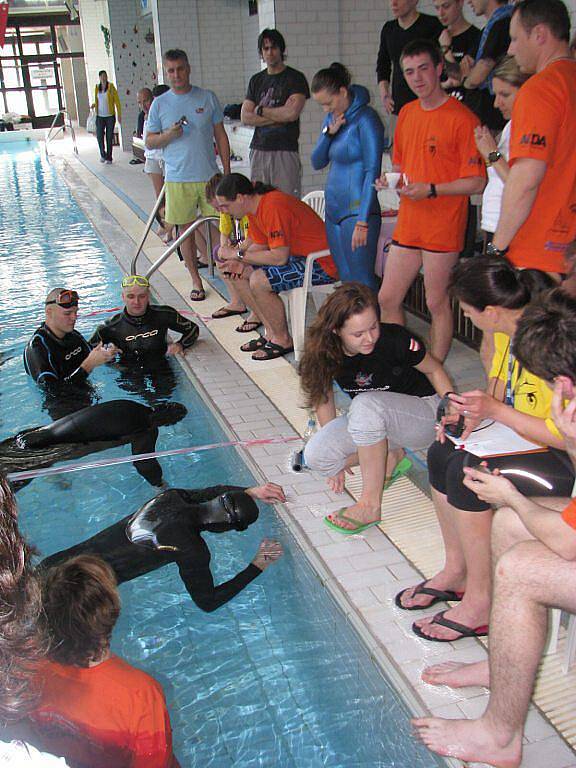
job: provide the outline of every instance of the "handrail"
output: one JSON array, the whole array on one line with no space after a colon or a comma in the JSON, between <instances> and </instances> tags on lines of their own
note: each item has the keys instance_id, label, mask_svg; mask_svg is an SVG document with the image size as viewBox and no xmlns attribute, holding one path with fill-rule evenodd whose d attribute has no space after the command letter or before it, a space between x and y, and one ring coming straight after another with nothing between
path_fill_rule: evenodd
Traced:
<instances>
[{"instance_id":1,"label":"handrail","mask_svg":"<svg viewBox=\"0 0 576 768\"><path fill-rule=\"evenodd\" d=\"M214 269L212 251L212 243L209 222L219 222L219 216L206 216L195 220L166 250L151 266L143 276L149 278L187 238L197 229L206 223L207 229L206 235L210 276L214 276ZM131 274L139 274L137 271L137 256L131 261Z\"/></svg>"},{"instance_id":2,"label":"handrail","mask_svg":"<svg viewBox=\"0 0 576 768\"><path fill-rule=\"evenodd\" d=\"M155 204L148 218L144 232L141 238L132 261L131 270L131 274L138 274L135 270L137 260L140 254L158 211L165 196L166 186L164 183L163 186L159 194Z\"/></svg>"},{"instance_id":3,"label":"handrail","mask_svg":"<svg viewBox=\"0 0 576 768\"><path fill-rule=\"evenodd\" d=\"M78 155L78 150L75 132L71 119L68 116L68 122L66 125L67 110L61 108L55 115L45 139L45 149L46 157L49 157L48 148L49 143L57 136L60 131L64 132L66 127L69 127L73 143L73 149L75 154ZM58 129L52 134L54 128L57 120L61 114L64 116L63 125L58 127Z\"/></svg>"}]
</instances>

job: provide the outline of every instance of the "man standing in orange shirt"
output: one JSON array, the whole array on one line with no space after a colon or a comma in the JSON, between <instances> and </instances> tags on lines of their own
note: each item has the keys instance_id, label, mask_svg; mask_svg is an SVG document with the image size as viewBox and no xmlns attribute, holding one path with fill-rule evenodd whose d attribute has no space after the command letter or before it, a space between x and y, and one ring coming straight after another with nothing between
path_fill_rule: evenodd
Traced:
<instances>
[{"instance_id":1,"label":"man standing in orange shirt","mask_svg":"<svg viewBox=\"0 0 576 768\"><path fill-rule=\"evenodd\" d=\"M576 235L576 153L573 148L576 123L576 62L571 58L569 44L570 20L566 5L560 0L523 0L517 4L511 22L511 44L509 50L524 72L536 73L520 90L513 109L510 151L511 170L506 183L499 223L493 239L492 253L506 255L517 267L540 269L555 273L566 273L565 256L567 248Z\"/></svg>"},{"instance_id":2,"label":"man standing in orange shirt","mask_svg":"<svg viewBox=\"0 0 576 768\"><path fill-rule=\"evenodd\" d=\"M485 185L485 169L474 140L474 128L480 124L474 114L460 102L448 96L441 86L443 63L440 51L434 43L415 41L404 48L400 61L407 82L418 98L401 109L396 130L393 154L393 170L402 173L403 185L399 190L400 204L398 219L386 265L379 297L383 322L404 324L402 301L423 265L427 306L432 317L430 352L440 361L444 361L450 346L453 327L452 314L447 289L450 273L464 244L469 196L482 192ZM388 186L383 176L376 184L381 188Z\"/></svg>"}]
</instances>

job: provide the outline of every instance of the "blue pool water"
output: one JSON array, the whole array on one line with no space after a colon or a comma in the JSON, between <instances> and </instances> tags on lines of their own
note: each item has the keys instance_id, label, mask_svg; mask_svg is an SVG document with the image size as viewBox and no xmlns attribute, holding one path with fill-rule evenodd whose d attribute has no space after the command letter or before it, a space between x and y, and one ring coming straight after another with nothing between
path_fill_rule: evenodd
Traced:
<instances>
[{"instance_id":1,"label":"blue pool water","mask_svg":"<svg viewBox=\"0 0 576 768\"><path fill-rule=\"evenodd\" d=\"M264 508L259 521L246 532L208 537L217 582L231 577L250 560L263 536L282 540L287 556L228 604L213 614L203 614L187 596L174 565L120 587L123 607L112 650L154 675L164 685L172 715L176 751L184 768L246 768L256 766L283 768L374 768L378 767L417 768L440 765L433 756L411 740L407 712L315 576L287 530L271 508ZM24 344L41 320L43 299L49 288L58 284L77 288L83 298L80 313L117 305L120 271L56 172L33 145L0 146L0 278L3 292L0 357L0 440L24 428L48 422L37 387L24 374L21 357ZM18 494L22 529L45 556L89 536L137 508L153 495L153 489L127 464L36 479ZM249 485L255 482L237 453L229 448L162 460L166 478L172 486L199 487L220 483ZM159 450L227 439L179 368L173 399L185 403L189 415L176 426L160 429ZM99 368L91 376L102 400L128 396L118 386L116 370ZM98 318L82 317L77 328L87 336ZM116 448L96 457L126 455L128 448Z\"/></svg>"}]
</instances>

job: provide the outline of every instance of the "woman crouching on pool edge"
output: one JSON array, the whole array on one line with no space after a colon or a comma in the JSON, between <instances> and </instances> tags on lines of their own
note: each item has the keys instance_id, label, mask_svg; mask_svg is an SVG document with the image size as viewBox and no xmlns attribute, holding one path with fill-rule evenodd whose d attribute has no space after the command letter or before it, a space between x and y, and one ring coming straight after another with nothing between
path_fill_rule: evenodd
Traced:
<instances>
[{"instance_id":1,"label":"woman crouching on pool edge","mask_svg":"<svg viewBox=\"0 0 576 768\"><path fill-rule=\"evenodd\" d=\"M344 534L358 533L380 522L382 491L409 469L411 463L404 455L404 446L416 450L427 448L435 437L436 410L441 396L452 389L451 381L440 363L427 353L423 342L403 326L380 323L377 297L371 289L359 283L350 282L341 286L326 300L308 331L300 367L301 385L308 407L315 409L321 429L308 442L304 454L306 465L312 470L327 476L330 488L337 493L343 493L345 474L359 464L363 482L362 494L357 503L324 518L328 526ZM347 415L337 416L333 390L334 380L353 400Z\"/></svg>"}]
</instances>

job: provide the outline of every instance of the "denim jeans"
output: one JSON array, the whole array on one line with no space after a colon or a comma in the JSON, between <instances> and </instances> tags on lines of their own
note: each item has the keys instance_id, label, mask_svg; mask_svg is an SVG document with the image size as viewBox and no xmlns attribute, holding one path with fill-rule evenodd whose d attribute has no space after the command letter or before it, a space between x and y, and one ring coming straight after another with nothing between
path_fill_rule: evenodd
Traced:
<instances>
[{"instance_id":1,"label":"denim jeans","mask_svg":"<svg viewBox=\"0 0 576 768\"><path fill-rule=\"evenodd\" d=\"M116 117L114 115L105 117L96 116L96 134L102 160L112 160L112 148L115 123Z\"/></svg>"}]
</instances>

